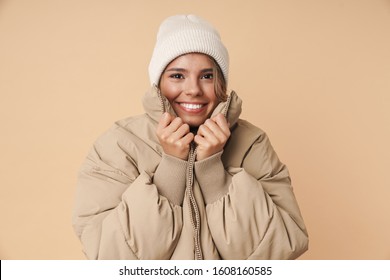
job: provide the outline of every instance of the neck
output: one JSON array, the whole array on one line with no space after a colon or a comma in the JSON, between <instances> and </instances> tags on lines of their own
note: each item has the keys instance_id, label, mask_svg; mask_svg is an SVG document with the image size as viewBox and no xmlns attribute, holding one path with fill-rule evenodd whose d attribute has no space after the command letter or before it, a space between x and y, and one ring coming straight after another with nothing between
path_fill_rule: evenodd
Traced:
<instances>
[{"instance_id":1,"label":"neck","mask_svg":"<svg viewBox=\"0 0 390 280\"><path fill-rule=\"evenodd\" d=\"M190 127L190 132L191 132L195 135L196 135L199 127Z\"/></svg>"}]
</instances>

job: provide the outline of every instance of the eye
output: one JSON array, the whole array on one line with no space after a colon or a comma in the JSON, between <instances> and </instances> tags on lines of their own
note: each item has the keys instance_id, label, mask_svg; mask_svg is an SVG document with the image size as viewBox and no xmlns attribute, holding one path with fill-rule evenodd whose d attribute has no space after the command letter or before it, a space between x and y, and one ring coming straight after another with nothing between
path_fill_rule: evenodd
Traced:
<instances>
[{"instance_id":1,"label":"eye","mask_svg":"<svg viewBox=\"0 0 390 280\"><path fill-rule=\"evenodd\" d=\"M183 79L184 78L183 74L177 73L173 73L175 74L172 74L168 77L175 79Z\"/></svg>"},{"instance_id":2,"label":"eye","mask_svg":"<svg viewBox=\"0 0 390 280\"><path fill-rule=\"evenodd\" d=\"M213 74L212 73L208 73L204 75L203 74L202 79L213 79Z\"/></svg>"}]
</instances>

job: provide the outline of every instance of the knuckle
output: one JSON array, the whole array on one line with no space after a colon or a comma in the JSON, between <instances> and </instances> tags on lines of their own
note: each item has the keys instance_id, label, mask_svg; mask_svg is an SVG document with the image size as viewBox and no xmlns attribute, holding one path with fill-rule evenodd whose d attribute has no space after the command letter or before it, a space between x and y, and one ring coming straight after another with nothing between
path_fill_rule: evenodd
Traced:
<instances>
[{"instance_id":1,"label":"knuckle","mask_svg":"<svg viewBox=\"0 0 390 280\"><path fill-rule=\"evenodd\" d=\"M178 149L183 150L185 147L184 143L180 141L181 142L177 142L176 144L177 148L180 148Z\"/></svg>"},{"instance_id":2,"label":"knuckle","mask_svg":"<svg viewBox=\"0 0 390 280\"><path fill-rule=\"evenodd\" d=\"M160 139L164 140L165 142L168 138L170 136L166 133L164 132L160 134Z\"/></svg>"},{"instance_id":3,"label":"knuckle","mask_svg":"<svg viewBox=\"0 0 390 280\"><path fill-rule=\"evenodd\" d=\"M210 142L206 142L205 144L204 142L204 146L207 150L208 149L212 148L212 144Z\"/></svg>"},{"instance_id":4,"label":"knuckle","mask_svg":"<svg viewBox=\"0 0 390 280\"><path fill-rule=\"evenodd\" d=\"M165 141L164 136L160 134L157 135L159 140L161 141Z\"/></svg>"},{"instance_id":5,"label":"knuckle","mask_svg":"<svg viewBox=\"0 0 390 280\"><path fill-rule=\"evenodd\" d=\"M188 132L190 129L189 125L187 123L183 123L181 126L181 129L186 132Z\"/></svg>"}]
</instances>

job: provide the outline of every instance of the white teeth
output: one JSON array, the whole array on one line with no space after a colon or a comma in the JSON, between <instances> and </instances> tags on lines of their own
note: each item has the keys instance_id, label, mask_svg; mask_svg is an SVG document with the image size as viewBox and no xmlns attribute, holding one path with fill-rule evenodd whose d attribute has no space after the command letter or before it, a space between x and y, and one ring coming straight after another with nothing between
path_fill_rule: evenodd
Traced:
<instances>
[{"instance_id":1,"label":"white teeth","mask_svg":"<svg viewBox=\"0 0 390 280\"><path fill-rule=\"evenodd\" d=\"M193 104L181 103L179 104L187 109L193 110L202 108L205 105L201 104Z\"/></svg>"}]
</instances>

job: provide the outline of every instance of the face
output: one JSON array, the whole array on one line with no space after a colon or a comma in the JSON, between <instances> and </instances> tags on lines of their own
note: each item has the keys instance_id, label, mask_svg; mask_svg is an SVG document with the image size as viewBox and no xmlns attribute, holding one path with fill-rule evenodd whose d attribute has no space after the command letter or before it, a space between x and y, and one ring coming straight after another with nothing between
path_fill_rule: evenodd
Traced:
<instances>
[{"instance_id":1,"label":"face","mask_svg":"<svg viewBox=\"0 0 390 280\"><path fill-rule=\"evenodd\" d=\"M193 127L197 127L204 123L206 119L210 117L211 114L219 102L215 93L213 71L214 65L212 61L207 55L195 53L189 53L181 56L172 61L166 68L161 77L160 84L161 93L167 98L177 115L186 123Z\"/></svg>"}]
</instances>

